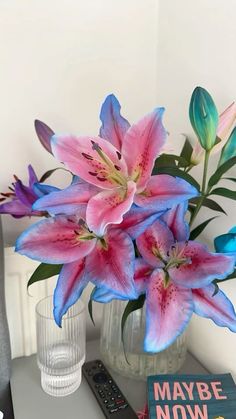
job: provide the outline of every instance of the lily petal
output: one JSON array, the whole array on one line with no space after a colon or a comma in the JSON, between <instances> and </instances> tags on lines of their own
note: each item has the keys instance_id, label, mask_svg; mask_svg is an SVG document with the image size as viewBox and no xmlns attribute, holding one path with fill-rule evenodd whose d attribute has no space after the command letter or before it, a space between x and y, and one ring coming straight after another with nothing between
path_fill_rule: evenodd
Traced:
<instances>
[{"instance_id":1,"label":"lily petal","mask_svg":"<svg viewBox=\"0 0 236 419\"><path fill-rule=\"evenodd\" d=\"M209 252L206 246L197 242L191 241L187 243L179 243L178 245L179 253L181 253L181 258L186 258L187 262L179 267L174 267L169 269L170 276L177 285L189 288L200 288L208 285L216 278L221 279L225 278L234 271L234 258L220 253L213 253Z\"/></svg>"},{"instance_id":2,"label":"lily petal","mask_svg":"<svg viewBox=\"0 0 236 419\"><path fill-rule=\"evenodd\" d=\"M54 310L53 312L55 320L58 326L61 327L62 319L63 316L72 305L75 304L81 295L83 290L88 283L84 269L85 265L85 258L72 263L66 264L63 266L58 279L56 287L54 291Z\"/></svg>"},{"instance_id":3,"label":"lily petal","mask_svg":"<svg viewBox=\"0 0 236 419\"><path fill-rule=\"evenodd\" d=\"M137 298L137 294L135 290L134 279L134 261L135 257L133 244L131 238L123 231L116 229L111 229L107 234L105 238L106 242L106 246L98 243L95 249L86 257L86 271L88 276L88 280L92 282L97 286L106 288L119 296L131 299Z\"/></svg>"},{"instance_id":4,"label":"lily petal","mask_svg":"<svg viewBox=\"0 0 236 419\"><path fill-rule=\"evenodd\" d=\"M38 182L38 179L36 174L32 166L33 165L28 165L28 169L29 181L29 187L32 188L34 184L34 183Z\"/></svg>"},{"instance_id":5,"label":"lily petal","mask_svg":"<svg viewBox=\"0 0 236 419\"><path fill-rule=\"evenodd\" d=\"M69 263L82 258L92 251L96 243L96 239L83 241L79 240L76 232L78 229L78 224L75 220L60 216L46 219L34 224L23 232L18 238L16 242L16 251L21 254L25 255L32 259L51 264Z\"/></svg>"},{"instance_id":6,"label":"lily petal","mask_svg":"<svg viewBox=\"0 0 236 419\"><path fill-rule=\"evenodd\" d=\"M179 204L184 201L188 200L199 195L197 189L181 178L175 177L169 175L161 174L159 175L155 175L151 177L144 192L136 196L134 201L136 205L148 208L156 209L158 211L170 209L174 206Z\"/></svg>"},{"instance_id":7,"label":"lily petal","mask_svg":"<svg viewBox=\"0 0 236 419\"><path fill-rule=\"evenodd\" d=\"M7 202L0 205L0 214L9 214L16 218L20 218L28 215L29 217L32 213L31 207L28 206L24 204L17 199L13 199L12 201Z\"/></svg>"},{"instance_id":8,"label":"lily petal","mask_svg":"<svg viewBox=\"0 0 236 419\"><path fill-rule=\"evenodd\" d=\"M117 171L127 176L127 169L126 164L119 151L114 146L104 139L97 137L90 137L60 136L56 136L54 135L51 141L52 149L54 156L65 164L68 169L88 182L103 189L112 189L117 186L114 182L108 175L114 168L118 168ZM96 150L96 148L105 153L109 160L110 166L106 164Z\"/></svg>"},{"instance_id":9,"label":"lily petal","mask_svg":"<svg viewBox=\"0 0 236 419\"><path fill-rule=\"evenodd\" d=\"M14 185L15 193L17 198L24 204L30 208L37 198L37 197L30 188L24 185L21 181L22 180L17 180Z\"/></svg>"},{"instance_id":10,"label":"lily petal","mask_svg":"<svg viewBox=\"0 0 236 419\"><path fill-rule=\"evenodd\" d=\"M219 326L224 327L228 327L232 332L236 332L236 314L234 308L232 304L225 294L220 290L213 296L215 288L213 284L211 284L206 287L198 289L193 290L192 295L193 293L194 312L198 315L203 317L210 318L215 323Z\"/></svg>"},{"instance_id":11,"label":"lily petal","mask_svg":"<svg viewBox=\"0 0 236 419\"><path fill-rule=\"evenodd\" d=\"M97 193L98 189L94 186L84 182L80 182L73 184L63 190L53 192L48 195L44 196L36 201L33 206L33 210L43 210L48 212L53 215L61 214L70 215L76 214L81 211L81 210L85 212L86 205L92 196Z\"/></svg>"},{"instance_id":12,"label":"lily petal","mask_svg":"<svg viewBox=\"0 0 236 419\"><path fill-rule=\"evenodd\" d=\"M150 279L150 275L152 274L153 268L152 266L147 263L144 259L140 258L136 258L135 261L135 275L134 273L135 286L139 295L145 293Z\"/></svg>"},{"instance_id":13,"label":"lily petal","mask_svg":"<svg viewBox=\"0 0 236 419\"><path fill-rule=\"evenodd\" d=\"M51 185L49 185L41 183L34 183L33 188L34 193L39 197L39 198L49 194L53 192L60 191L60 189Z\"/></svg>"},{"instance_id":14,"label":"lily petal","mask_svg":"<svg viewBox=\"0 0 236 419\"><path fill-rule=\"evenodd\" d=\"M136 206L137 205L133 204L129 211L124 215L123 220L119 225L119 228L125 231L130 235L133 240L137 238L141 234L159 218L164 212L162 211L158 212L151 209L148 209Z\"/></svg>"},{"instance_id":15,"label":"lily petal","mask_svg":"<svg viewBox=\"0 0 236 419\"><path fill-rule=\"evenodd\" d=\"M139 251L142 256L151 266L156 267L165 267L161 259L166 260L168 252L174 242L174 238L172 233L165 223L161 220L157 220L141 235L137 238L136 243Z\"/></svg>"},{"instance_id":16,"label":"lily petal","mask_svg":"<svg viewBox=\"0 0 236 419\"><path fill-rule=\"evenodd\" d=\"M164 108L156 108L153 112L147 115L135 124L130 127L125 136L122 147L122 154L124 157L127 164L130 177L137 182L138 190L141 191L145 188L147 182L151 175L155 160L163 147L167 134L162 122L162 116L164 112Z\"/></svg>"},{"instance_id":17,"label":"lily petal","mask_svg":"<svg viewBox=\"0 0 236 419\"><path fill-rule=\"evenodd\" d=\"M189 226L185 219L185 215L188 207L188 205L187 201L184 202L174 207L163 214L161 218L167 225L172 232L173 235L175 240L179 241L183 241L188 240L189 236Z\"/></svg>"},{"instance_id":18,"label":"lily petal","mask_svg":"<svg viewBox=\"0 0 236 419\"><path fill-rule=\"evenodd\" d=\"M105 139L111 142L117 150L121 151L122 144L125 133L129 129L130 125L126 119L121 116L120 111L121 107L119 102L115 96L116 95L110 94L106 99L102 106L100 115L100 119L102 123L100 130L100 136Z\"/></svg>"},{"instance_id":19,"label":"lily petal","mask_svg":"<svg viewBox=\"0 0 236 419\"><path fill-rule=\"evenodd\" d=\"M119 296L116 294L115 294L109 290L108 290L104 287L96 287L94 291L92 296L92 300L93 300L100 303L107 303L115 299L124 300L126 300L129 299L124 296Z\"/></svg>"},{"instance_id":20,"label":"lily petal","mask_svg":"<svg viewBox=\"0 0 236 419\"><path fill-rule=\"evenodd\" d=\"M127 190L121 187L113 190L109 190L103 191L97 194L90 199L87 206L86 217L87 223L90 229L99 236L103 235L106 229L109 224L117 224L121 223L123 219L123 215L129 210L133 202L134 196L136 189L136 185L133 181L129 181L127 185Z\"/></svg>"},{"instance_id":21,"label":"lily petal","mask_svg":"<svg viewBox=\"0 0 236 419\"><path fill-rule=\"evenodd\" d=\"M150 278L146 296L146 333L144 343L144 347L145 351L154 353L164 350L173 343L178 336L180 336L187 326L190 320L193 311L192 294L190 290L176 286L174 283L170 283L166 289L164 286L164 274L162 270L155 270Z\"/></svg>"}]
</instances>

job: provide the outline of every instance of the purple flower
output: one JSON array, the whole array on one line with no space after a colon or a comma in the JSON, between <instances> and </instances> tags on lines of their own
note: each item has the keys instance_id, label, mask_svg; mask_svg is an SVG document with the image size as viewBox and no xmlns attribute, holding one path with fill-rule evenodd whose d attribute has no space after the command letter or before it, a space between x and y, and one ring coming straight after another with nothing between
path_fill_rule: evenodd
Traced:
<instances>
[{"instance_id":1,"label":"purple flower","mask_svg":"<svg viewBox=\"0 0 236 419\"><path fill-rule=\"evenodd\" d=\"M1 193L1 197L0 199L2 203L0 206L0 214L9 214L16 218L21 218L27 216L42 216L46 215L46 211L38 211L32 210L32 206L35 201L40 197L54 190L58 189L47 185L41 185L39 182L34 170L30 164L28 167L29 181L29 186L24 185L20 179L19 180L17 176L13 176L15 180L9 188L9 192L5 193ZM6 202L3 201L10 199Z\"/></svg>"}]
</instances>

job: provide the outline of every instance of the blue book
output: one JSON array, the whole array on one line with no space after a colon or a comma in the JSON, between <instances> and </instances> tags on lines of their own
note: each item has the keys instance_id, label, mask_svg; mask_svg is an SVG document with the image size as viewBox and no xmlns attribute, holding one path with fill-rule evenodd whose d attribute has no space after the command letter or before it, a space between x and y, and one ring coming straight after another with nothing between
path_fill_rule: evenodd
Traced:
<instances>
[{"instance_id":1,"label":"blue book","mask_svg":"<svg viewBox=\"0 0 236 419\"><path fill-rule=\"evenodd\" d=\"M161 375L149 376L147 381L148 397L148 403L149 419L236 419L236 386L230 373L217 375Z\"/></svg>"}]
</instances>

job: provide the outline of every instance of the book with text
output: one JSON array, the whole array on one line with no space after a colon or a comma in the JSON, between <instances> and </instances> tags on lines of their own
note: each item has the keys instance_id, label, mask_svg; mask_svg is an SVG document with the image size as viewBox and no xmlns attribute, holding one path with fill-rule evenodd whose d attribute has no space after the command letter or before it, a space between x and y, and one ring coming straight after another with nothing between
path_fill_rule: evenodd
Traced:
<instances>
[{"instance_id":1,"label":"book with text","mask_svg":"<svg viewBox=\"0 0 236 419\"><path fill-rule=\"evenodd\" d=\"M218 375L157 375L148 377L148 401L149 419L236 419L236 386L230 374L222 374Z\"/></svg>"}]
</instances>

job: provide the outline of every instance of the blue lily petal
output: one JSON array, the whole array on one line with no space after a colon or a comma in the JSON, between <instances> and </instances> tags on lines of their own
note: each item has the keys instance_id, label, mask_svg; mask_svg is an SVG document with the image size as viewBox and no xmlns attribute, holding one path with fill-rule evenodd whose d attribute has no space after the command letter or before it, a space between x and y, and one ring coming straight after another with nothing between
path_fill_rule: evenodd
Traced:
<instances>
[{"instance_id":1,"label":"blue lily petal","mask_svg":"<svg viewBox=\"0 0 236 419\"><path fill-rule=\"evenodd\" d=\"M138 205L133 204L130 210L124 215L123 220L119 225L119 229L120 228L130 235L133 240L134 240L140 235L160 217L164 214L164 211L157 211L152 209L148 209L141 207L136 206Z\"/></svg>"},{"instance_id":2,"label":"blue lily petal","mask_svg":"<svg viewBox=\"0 0 236 419\"><path fill-rule=\"evenodd\" d=\"M34 193L40 198L53 192L57 192L61 190L60 189L51 185L47 185L42 183L36 182L38 183L34 183L33 188Z\"/></svg>"},{"instance_id":3,"label":"blue lily petal","mask_svg":"<svg viewBox=\"0 0 236 419\"><path fill-rule=\"evenodd\" d=\"M129 129L130 125L126 119L121 116L120 111L121 107L119 102L115 96L112 94L105 99L105 101L102 106L101 110L100 117L102 124L100 131L100 136L105 139L109 141L120 151L121 149L123 139L126 132Z\"/></svg>"},{"instance_id":4,"label":"blue lily petal","mask_svg":"<svg viewBox=\"0 0 236 419\"><path fill-rule=\"evenodd\" d=\"M63 190L58 190L51 193L42 197L35 202L32 209L37 210L46 211L53 215L61 214L70 215L76 214L81 212L85 213L87 203L97 190L98 189L94 186L84 182L77 183L73 183L68 187Z\"/></svg>"},{"instance_id":5,"label":"blue lily petal","mask_svg":"<svg viewBox=\"0 0 236 419\"><path fill-rule=\"evenodd\" d=\"M114 299L124 300L128 300L128 296L127 298L124 296L120 296L107 289L104 287L95 287L95 288L92 295L92 300L93 300L100 303L107 303L113 300Z\"/></svg>"},{"instance_id":6,"label":"blue lily petal","mask_svg":"<svg viewBox=\"0 0 236 419\"><path fill-rule=\"evenodd\" d=\"M85 259L82 259L75 262L64 265L59 275L56 287L54 291L54 310L53 312L55 320L58 326L61 327L62 319L63 316L71 306L77 302L88 282L85 272L84 268L85 264Z\"/></svg>"},{"instance_id":7,"label":"blue lily petal","mask_svg":"<svg viewBox=\"0 0 236 419\"><path fill-rule=\"evenodd\" d=\"M185 241L189 239L190 230L189 225L185 219L186 212L187 212L188 205L188 201L186 201L176 206L174 206L164 214L161 218L167 225L170 229L172 232L175 239L175 240L180 241Z\"/></svg>"}]
</instances>

